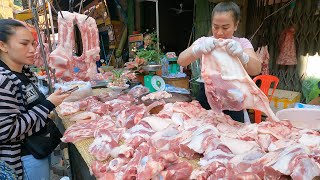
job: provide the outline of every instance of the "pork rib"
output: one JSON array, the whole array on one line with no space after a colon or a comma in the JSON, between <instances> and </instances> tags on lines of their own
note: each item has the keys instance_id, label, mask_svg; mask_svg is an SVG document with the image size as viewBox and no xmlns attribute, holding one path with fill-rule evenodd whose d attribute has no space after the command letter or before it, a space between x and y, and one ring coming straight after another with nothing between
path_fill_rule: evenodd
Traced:
<instances>
[{"instance_id":1,"label":"pork rib","mask_svg":"<svg viewBox=\"0 0 320 180\"><path fill-rule=\"evenodd\" d=\"M202 67L201 74L203 79L205 83L205 92L210 106L213 110L217 112L221 112L224 110L231 110L238 111L244 109L254 109L259 110L265 113L271 120L278 121L278 119L273 112L270 107L268 99L264 93L260 90L252 80L243 67L239 59L235 57L230 56L226 51L225 47L218 44L218 45L211 53L203 55L202 60Z\"/></svg>"}]
</instances>

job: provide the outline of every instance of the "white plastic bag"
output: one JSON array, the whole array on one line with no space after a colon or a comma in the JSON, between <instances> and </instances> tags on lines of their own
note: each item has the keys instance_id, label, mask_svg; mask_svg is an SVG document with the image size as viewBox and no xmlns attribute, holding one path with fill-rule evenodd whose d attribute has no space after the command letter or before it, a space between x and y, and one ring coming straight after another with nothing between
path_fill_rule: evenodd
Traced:
<instances>
[{"instance_id":1,"label":"white plastic bag","mask_svg":"<svg viewBox=\"0 0 320 180\"><path fill-rule=\"evenodd\" d=\"M77 86L79 87L79 89L75 91L68 97L63 101L68 102L72 102L80 100L93 95L93 90L92 92L91 84L90 82L78 81L70 81L72 82L61 83L57 83L54 85L55 89L61 88L64 92L65 91L74 87Z\"/></svg>"},{"instance_id":2,"label":"white plastic bag","mask_svg":"<svg viewBox=\"0 0 320 180\"><path fill-rule=\"evenodd\" d=\"M251 121L248 113L246 109L243 110L244 114L244 123L247 124L251 124Z\"/></svg>"}]
</instances>

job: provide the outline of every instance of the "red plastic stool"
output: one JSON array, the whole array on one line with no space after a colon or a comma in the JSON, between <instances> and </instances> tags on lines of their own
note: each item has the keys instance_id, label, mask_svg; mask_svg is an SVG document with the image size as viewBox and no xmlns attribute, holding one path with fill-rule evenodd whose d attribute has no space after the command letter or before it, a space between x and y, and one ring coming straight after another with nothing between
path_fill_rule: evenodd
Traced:
<instances>
[{"instance_id":1,"label":"red plastic stool","mask_svg":"<svg viewBox=\"0 0 320 180\"><path fill-rule=\"evenodd\" d=\"M260 90L268 97L269 101L270 102L279 82L279 81L278 77L271 75L257 75L253 80L255 83L260 80L261 81ZM261 118L262 114L261 111L257 110L254 110L254 113L255 123L259 123L261 122ZM268 92L271 87L270 87L273 82L274 84L273 89L270 95L268 95Z\"/></svg>"}]
</instances>

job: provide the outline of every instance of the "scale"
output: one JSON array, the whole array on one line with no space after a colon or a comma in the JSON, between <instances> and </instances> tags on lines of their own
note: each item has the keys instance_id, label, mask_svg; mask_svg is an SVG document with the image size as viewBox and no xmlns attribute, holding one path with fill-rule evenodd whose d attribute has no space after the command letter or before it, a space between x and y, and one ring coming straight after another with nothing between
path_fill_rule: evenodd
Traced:
<instances>
[{"instance_id":1,"label":"scale","mask_svg":"<svg viewBox=\"0 0 320 180\"><path fill-rule=\"evenodd\" d=\"M145 65L147 66L142 66L142 69L149 75L145 75L144 78L144 86L148 88L150 92L163 91L165 88L165 82L161 77L156 75L156 71L160 70L162 66L160 65Z\"/></svg>"},{"instance_id":2,"label":"scale","mask_svg":"<svg viewBox=\"0 0 320 180\"><path fill-rule=\"evenodd\" d=\"M168 58L169 65L168 70L170 74L178 74L176 73L180 72L180 67L177 63L177 57L173 57L175 58Z\"/></svg>"}]
</instances>

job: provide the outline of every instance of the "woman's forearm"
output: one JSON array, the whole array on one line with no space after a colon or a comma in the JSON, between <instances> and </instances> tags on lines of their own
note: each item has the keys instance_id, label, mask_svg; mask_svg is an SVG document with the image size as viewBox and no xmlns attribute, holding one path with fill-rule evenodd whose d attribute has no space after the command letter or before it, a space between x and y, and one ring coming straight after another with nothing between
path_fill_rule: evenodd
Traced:
<instances>
[{"instance_id":1,"label":"woman's forearm","mask_svg":"<svg viewBox=\"0 0 320 180\"><path fill-rule=\"evenodd\" d=\"M192 46L191 46L179 54L178 61L177 59L178 64L185 67L187 66L196 60L196 59L193 54L192 51Z\"/></svg>"},{"instance_id":2,"label":"woman's forearm","mask_svg":"<svg viewBox=\"0 0 320 180\"><path fill-rule=\"evenodd\" d=\"M245 49L244 51L249 57L250 58L248 63L244 65L244 67L247 72L250 76L255 76L260 74L261 72L261 62L259 61L257 56L253 49L249 48L251 49Z\"/></svg>"},{"instance_id":3,"label":"woman's forearm","mask_svg":"<svg viewBox=\"0 0 320 180\"><path fill-rule=\"evenodd\" d=\"M254 58L250 57L250 58L249 62L245 65L244 66L245 69L249 75L254 76L259 75L261 72L261 62Z\"/></svg>"}]
</instances>

